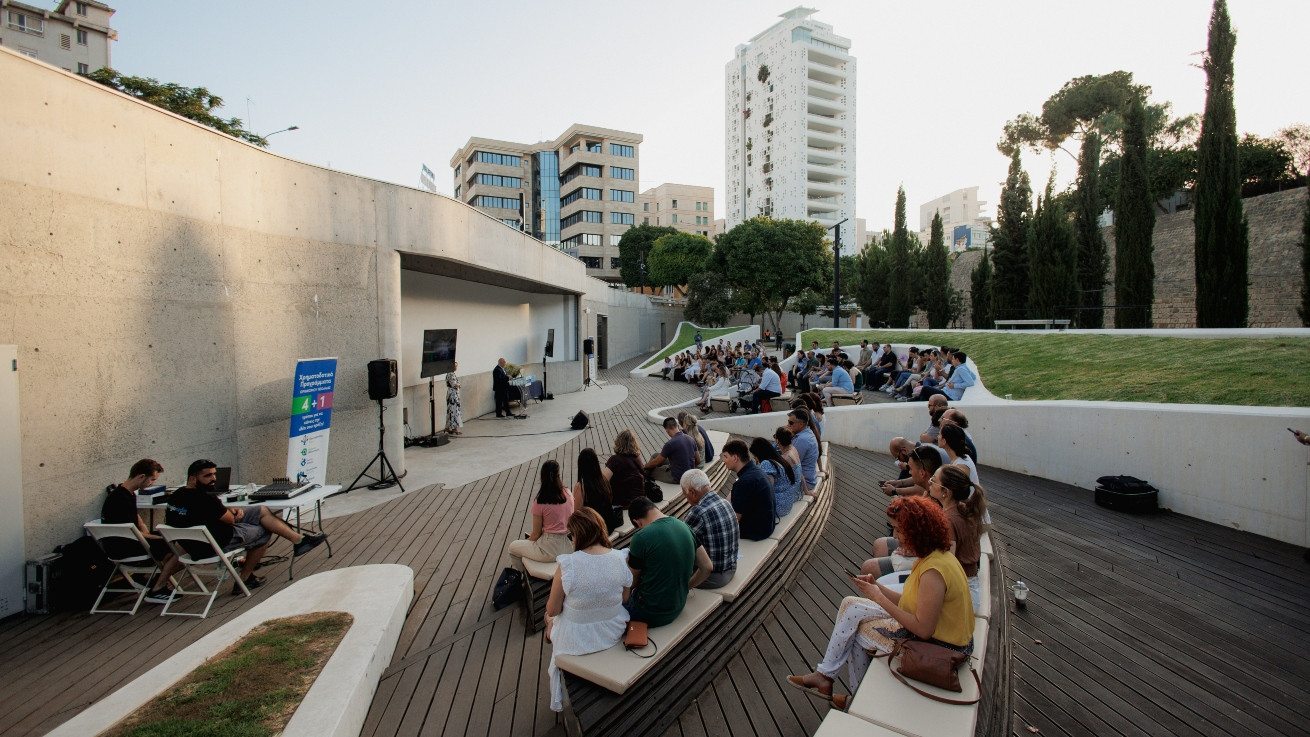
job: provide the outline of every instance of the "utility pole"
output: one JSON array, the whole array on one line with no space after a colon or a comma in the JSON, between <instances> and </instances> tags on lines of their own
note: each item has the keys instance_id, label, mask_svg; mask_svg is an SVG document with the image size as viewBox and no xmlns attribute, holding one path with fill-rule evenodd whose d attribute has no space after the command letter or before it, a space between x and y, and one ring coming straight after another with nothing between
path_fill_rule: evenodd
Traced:
<instances>
[{"instance_id":1,"label":"utility pole","mask_svg":"<svg viewBox=\"0 0 1310 737\"><path fill-rule=\"evenodd\" d=\"M834 242L834 303L833 328L839 328L840 312L840 252L841 244L840 240L841 230L841 225L848 221L850 218L845 218L829 229L835 229Z\"/></svg>"}]
</instances>

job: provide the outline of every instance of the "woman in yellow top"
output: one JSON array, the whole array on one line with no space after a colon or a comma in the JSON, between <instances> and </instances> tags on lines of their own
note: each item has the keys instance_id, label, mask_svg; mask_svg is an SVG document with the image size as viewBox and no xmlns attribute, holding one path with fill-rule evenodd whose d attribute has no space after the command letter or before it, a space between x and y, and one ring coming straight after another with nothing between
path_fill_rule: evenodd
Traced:
<instances>
[{"instance_id":1,"label":"woman in yellow top","mask_svg":"<svg viewBox=\"0 0 1310 737\"><path fill-rule=\"evenodd\" d=\"M852 579L865 597L846 597L841 604L824 658L814 672L801 676L788 676L788 683L845 709L846 699L832 695L833 680L843 664L847 664L851 692L855 693L871 659L856 637L862 621L873 618L892 618L900 631L890 631L891 637L924 639L969 655L972 651L973 609L968 582L961 565L951 552L951 527L943 511L935 501L925 497L903 497L895 500L888 506L888 515L894 527L899 549L918 558L900 594L877 583L874 575L863 575Z\"/></svg>"}]
</instances>

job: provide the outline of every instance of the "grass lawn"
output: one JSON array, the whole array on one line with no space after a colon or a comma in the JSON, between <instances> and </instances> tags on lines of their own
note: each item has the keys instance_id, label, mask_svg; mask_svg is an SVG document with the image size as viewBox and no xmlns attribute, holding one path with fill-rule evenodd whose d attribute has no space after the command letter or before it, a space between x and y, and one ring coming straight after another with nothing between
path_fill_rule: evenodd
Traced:
<instances>
[{"instance_id":1,"label":"grass lawn","mask_svg":"<svg viewBox=\"0 0 1310 737\"><path fill-rule=\"evenodd\" d=\"M116 737L262 737L280 734L321 670L349 628L354 617L340 612L328 612L269 621L257 627L234 645L205 663L176 685L104 734Z\"/></svg>"},{"instance_id":2,"label":"grass lawn","mask_svg":"<svg viewBox=\"0 0 1310 737\"><path fill-rule=\"evenodd\" d=\"M945 344L963 349L977 364L983 381L992 394L1030 400L1065 399L1262 406L1310 407L1310 379L1304 374L1310 362L1310 338L1236 338L1214 339L1070 334L1018 331L998 333L898 331L884 330L862 331L807 330L803 335L803 346L816 339L826 349L836 338L849 346L862 340L916 344L922 346Z\"/></svg>"},{"instance_id":3,"label":"grass lawn","mask_svg":"<svg viewBox=\"0 0 1310 737\"><path fill-rule=\"evenodd\" d=\"M640 367L644 368L654 365L657 361L661 361L667 356L673 355L694 345L694 338L697 328L683 321L678 332L670 346L656 354L653 358ZM717 328L700 328L703 342L707 343L719 337L742 329L748 326Z\"/></svg>"}]
</instances>

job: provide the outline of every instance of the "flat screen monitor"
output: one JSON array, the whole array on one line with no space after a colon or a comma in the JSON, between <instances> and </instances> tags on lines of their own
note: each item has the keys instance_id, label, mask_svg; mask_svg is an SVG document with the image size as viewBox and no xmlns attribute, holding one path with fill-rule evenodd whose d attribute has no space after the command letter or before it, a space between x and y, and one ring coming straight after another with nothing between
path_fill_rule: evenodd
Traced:
<instances>
[{"instance_id":1,"label":"flat screen monitor","mask_svg":"<svg viewBox=\"0 0 1310 737\"><path fill-rule=\"evenodd\" d=\"M455 369L457 329L424 330L421 377L425 378L450 373Z\"/></svg>"}]
</instances>

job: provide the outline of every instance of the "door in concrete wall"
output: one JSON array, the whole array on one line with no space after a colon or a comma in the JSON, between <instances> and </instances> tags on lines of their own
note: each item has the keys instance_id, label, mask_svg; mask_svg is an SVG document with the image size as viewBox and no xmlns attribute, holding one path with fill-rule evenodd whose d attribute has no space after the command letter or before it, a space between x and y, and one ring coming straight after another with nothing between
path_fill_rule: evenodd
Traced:
<instances>
[{"instance_id":1,"label":"door in concrete wall","mask_svg":"<svg viewBox=\"0 0 1310 737\"><path fill-rule=\"evenodd\" d=\"M662 322L660 324L660 334L659 345L662 347L667 345L668 341L666 335L666 323Z\"/></svg>"},{"instance_id":2,"label":"door in concrete wall","mask_svg":"<svg viewBox=\"0 0 1310 737\"><path fill-rule=\"evenodd\" d=\"M24 611L24 581L25 541L21 473L19 397L16 345L0 346L0 466L7 470L0 478L0 618Z\"/></svg>"},{"instance_id":3,"label":"door in concrete wall","mask_svg":"<svg viewBox=\"0 0 1310 737\"><path fill-rule=\"evenodd\" d=\"M607 350L608 346L607 333L607 316L603 315L597 315L597 338L596 345L597 369L607 369Z\"/></svg>"}]
</instances>

